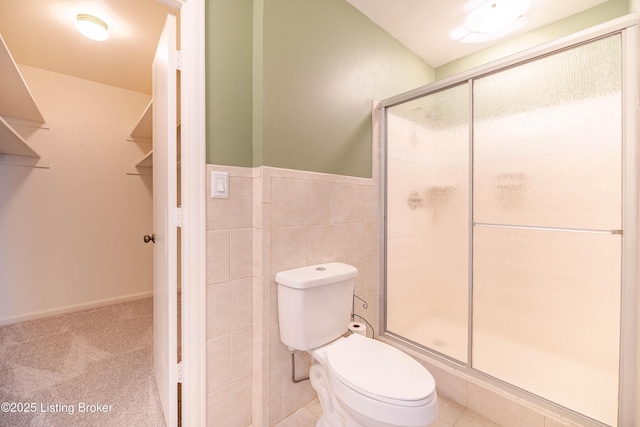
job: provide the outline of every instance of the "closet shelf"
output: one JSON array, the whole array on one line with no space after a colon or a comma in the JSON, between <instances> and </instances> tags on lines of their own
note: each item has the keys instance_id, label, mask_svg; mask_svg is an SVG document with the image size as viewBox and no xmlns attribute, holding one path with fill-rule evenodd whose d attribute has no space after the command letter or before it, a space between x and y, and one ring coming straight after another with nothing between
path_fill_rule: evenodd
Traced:
<instances>
[{"instance_id":1,"label":"closet shelf","mask_svg":"<svg viewBox=\"0 0 640 427\"><path fill-rule=\"evenodd\" d=\"M138 122L136 126L133 130L130 135L133 141L138 142L145 142L152 143L152 125L153 101L150 101L144 112Z\"/></svg>"},{"instance_id":2,"label":"closet shelf","mask_svg":"<svg viewBox=\"0 0 640 427\"><path fill-rule=\"evenodd\" d=\"M150 150L137 164L127 167L126 174L129 175L152 175L153 171L152 166L153 168L153 150Z\"/></svg>"},{"instance_id":3,"label":"closet shelf","mask_svg":"<svg viewBox=\"0 0 640 427\"><path fill-rule=\"evenodd\" d=\"M153 125L153 100L151 100L145 110L131 134L131 141L145 143L152 143L153 141L152 135ZM134 175L143 175L150 174L150 171L153 166L153 148L137 163L127 169L127 174ZM177 136L179 141L180 135L180 123L178 120L177 127ZM179 166L179 158L178 160L178 168Z\"/></svg>"},{"instance_id":4,"label":"closet shelf","mask_svg":"<svg viewBox=\"0 0 640 427\"><path fill-rule=\"evenodd\" d=\"M153 150L152 150L144 156L136 165L136 167L146 167L151 168L153 165Z\"/></svg>"},{"instance_id":5,"label":"closet shelf","mask_svg":"<svg viewBox=\"0 0 640 427\"><path fill-rule=\"evenodd\" d=\"M4 154L33 157L41 157L30 147L29 147L22 137L0 116L0 154Z\"/></svg>"},{"instance_id":6,"label":"closet shelf","mask_svg":"<svg viewBox=\"0 0 640 427\"><path fill-rule=\"evenodd\" d=\"M130 135L130 141L141 143L147 143L152 144L152 134L153 100L151 100ZM153 163L153 150L151 149L139 162L132 166L128 167L127 174L134 175L151 175Z\"/></svg>"},{"instance_id":7,"label":"closet shelf","mask_svg":"<svg viewBox=\"0 0 640 427\"><path fill-rule=\"evenodd\" d=\"M1 95L0 100L0 155L21 156L40 158L40 157L12 127L4 118L12 118L40 125L44 123L44 119L37 106L4 40L0 34L0 91Z\"/></svg>"}]
</instances>

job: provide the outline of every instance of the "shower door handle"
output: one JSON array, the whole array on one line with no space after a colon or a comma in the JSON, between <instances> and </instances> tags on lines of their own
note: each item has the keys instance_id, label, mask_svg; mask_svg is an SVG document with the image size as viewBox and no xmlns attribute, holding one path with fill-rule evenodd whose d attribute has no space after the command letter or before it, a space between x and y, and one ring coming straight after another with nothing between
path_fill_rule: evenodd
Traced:
<instances>
[{"instance_id":1,"label":"shower door handle","mask_svg":"<svg viewBox=\"0 0 640 427\"><path fill-rule=\"evenodd\" d=\"M155 234L150 235L152 236L146 235L143 238L143 239L145 243L147 243L151 242L155 243Z\"/></svg>"}]
</instances>

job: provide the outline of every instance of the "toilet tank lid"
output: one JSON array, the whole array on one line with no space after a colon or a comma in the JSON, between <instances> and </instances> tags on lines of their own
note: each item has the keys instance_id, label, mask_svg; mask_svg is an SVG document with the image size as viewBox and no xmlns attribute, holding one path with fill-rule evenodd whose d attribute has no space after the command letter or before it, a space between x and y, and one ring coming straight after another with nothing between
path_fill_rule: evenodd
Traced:
<instances>
[{"instance_id":1,"label":"toilet tank lid","mask_svg":"<svg viewBox=\"0 0 640 427\"><path fill-rule=\"evenodd\" d=\"M300 289L306 289L325 285L356 277L358 269L348 264L337 262L332 262L287 270L276 273L275 278L277 283L291 288Z\"/></svg>"}]
</instances>

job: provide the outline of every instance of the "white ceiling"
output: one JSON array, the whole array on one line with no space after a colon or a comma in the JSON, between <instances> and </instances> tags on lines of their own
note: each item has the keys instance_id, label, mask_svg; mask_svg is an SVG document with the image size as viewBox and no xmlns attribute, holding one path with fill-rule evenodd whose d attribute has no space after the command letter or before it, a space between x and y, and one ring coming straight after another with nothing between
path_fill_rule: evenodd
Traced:
<instances>
[{"instance_id":1,"label":"white ceiling","mask_svg":"<svg viewBox=\"0 0 640 427\"><path fill-rule=\"evenodd\" d=\"M151 93L151 63L168 8L157 0L0 0L0 32L17 63L45 69L144 93ZM454 41L449 37L451 31L461 25L470 6L487 0L346 0L398 40L435 67L484 48L493 43L462 43ZM607 0L532 0L532 8L522 20L523 27L509 37L528 31L602 3ZM106 42L95 42L84 38L77 33L73 25L77 13L99 13L110 27L111 35Z\"/></svg>"},{"instance_id":2,"label":"white ceiling","mask_svg":"<svg viewBox=\"0 0 640 427\"><path fill-rule=\"evenodd\" d=\"M512 37L535 29L603 3L609 0L531 0L529 11L517 23L518 29L502 38L480 43L462 43L451 39L450 34L463 25L466 16L473 8L490 0L346 0L352 5L432 66L437 67Z\"/></svg>"}]
</instances>

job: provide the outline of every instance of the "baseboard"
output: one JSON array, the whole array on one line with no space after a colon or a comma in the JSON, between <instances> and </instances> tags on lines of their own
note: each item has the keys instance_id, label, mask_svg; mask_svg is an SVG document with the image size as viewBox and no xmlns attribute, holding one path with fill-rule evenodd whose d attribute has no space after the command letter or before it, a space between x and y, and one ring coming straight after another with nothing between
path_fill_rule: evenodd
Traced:
<instances>
[{"instance_id":1,"label":"baseboard","mask_svg":"<svg viewBox=\"0 0 640 427\"><path fill-rule=\"evenodd\" d=\"M22 315L5 318L0 319L0 326L12 324L56 315L69 313L94 308L116 304L141 299L148 298L153 296L153 290L145 292L95 301L53 309L29 313Z\"/></svg>"}]
</instances>

